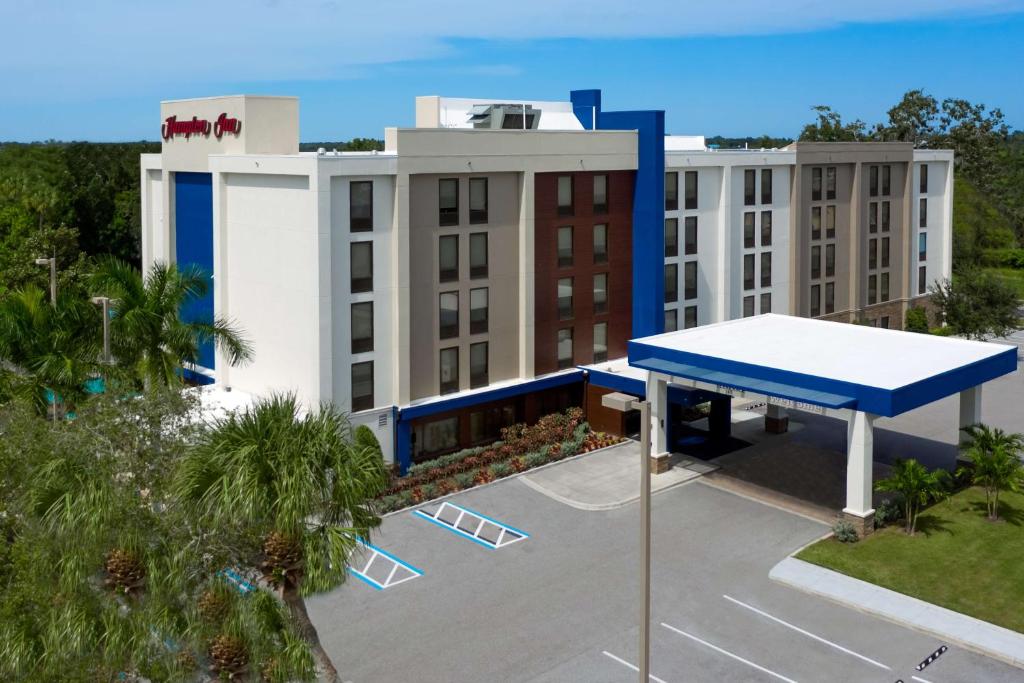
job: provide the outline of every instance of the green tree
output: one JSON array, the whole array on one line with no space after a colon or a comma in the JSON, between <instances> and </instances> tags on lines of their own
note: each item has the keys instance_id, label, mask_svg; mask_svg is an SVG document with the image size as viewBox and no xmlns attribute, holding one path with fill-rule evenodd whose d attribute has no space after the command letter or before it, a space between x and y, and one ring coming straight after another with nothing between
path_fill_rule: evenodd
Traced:
<instances>
[{"instance_id":1,"label":"green tree","mask_svg":"<svg viewBox=\"0 0 1024 683\"><path fill-rule=\"evenodd\" d=\"M187 458L177 482L178 495L183 504L199 511L212 526L224 525L241 530L240 537L249 541L231 548L233 566L258 568L275 588L328 680L338 681L338 673L322 645L306 609L305 596L334 589L344 581L349 558L356 546L356 537L368 538L371 530L379 524L373 501L387 486L388 474L382 459L373 448L355 443L347 419L328 404L303 415L294 395L276 395L260 400L242 414L228 416L202 437Z\"/></svg>"},{"instance_id":2,"label":"green tree","mask_svg":"<svg viewBox=\"0 0 1024 683\"><path fill-rule=\"evenodd\" d=\"M878 140L912 142L917 147L926 145L935 135L935 127L939 110L939 106L935 98L918 89L906 92L899 103L888 110L888 124L878 124L873 132L873 137Z\"/></svg>"},{"instance_id":3,"label":"green tree","mask_svg":"<svg viewBox=\"0 0 1024 683\"><path fill-rule=\"evenodd\" d=\"M930 299L941 313L942 319L955 333L973 339L983 340L989 337L1003 337L1022 327L1018 311L1019 304L1015 291L990 273L975 269L969 269L957 274L953 279L936 282L930 290Z\"/></svg>"},{"instance_id":4,"label":"green tree","mask_svg":"<svg viewBox=\"0 0 1024 683\"><path fill-rule=\"evenodd\" d=\"M904 515L906 533L911 535L915 534L918 515L922 508L932 501L944 496L948 490L950 477L947 471L939 469L930 471L915 459L896 459L893 464L891 476L875 483L876 490L898 494Z\"/></svg>"},{"instance_id":5,"label":"green tree","mask_svg":"<svg viewBox=\"0 0 1024 683\"><path fill-rule=\"evenodd\" d=\"M927 334L929 331L928 319L926 310L923 307L913 306L907 310L905 329L907 331Z\"/></svg>"},{"instance_id":6,"label":"green tree","mask_svg":"<svg viewBox=\"0 0 1024 683\"><path fill-rule=\"evenodd\" d=\"M963 448L973 467L964 471L971 476L972 484L982 487L985 492L988 518L994 521L999 519L999 496L1002 491L1019 491L1024 484L1024 463L1021 459L1021 452L1024 448L1024 434L1015 433L1007 434L1000 429L978 424L963 429L971 439Z\"/></svg>"},{"instance_id":7,"label":"green tree","mask_svg":"<svg viewBox=\"0 0 1024 683\"><path fill-rule=\"evenodd\" d=\"M252 354L251 345L227 319L199 320L184 320L180 313L186 303L205 294L207 290L207 279L201 269L195 266L180 268L173 264L155 263L144 280L139 270L123 261L109 257L101 261L90 282L95 294L111 297L115 312L110 325L111 351L118 364L132 372L145 385L161 384L172 385L179 382L178 370L185 364L193 364L198 361L200 343L210 339L226 352L228 362L234 365L250 360Z\"/></svg>"},{"instance_id":8,"label":"green tree","mask_svg":"<svg viewBox=\"0 0 1024 683\"><path fill-rule=\"evenodd\" d=\"M817 113L817 121L804 126L799 137L799 141L834 142L860 141L867 139L866 124L859 119L848 123L843 123L840 114L827 105L817 105L810 108Z\"/></svg>"}]
</instances>

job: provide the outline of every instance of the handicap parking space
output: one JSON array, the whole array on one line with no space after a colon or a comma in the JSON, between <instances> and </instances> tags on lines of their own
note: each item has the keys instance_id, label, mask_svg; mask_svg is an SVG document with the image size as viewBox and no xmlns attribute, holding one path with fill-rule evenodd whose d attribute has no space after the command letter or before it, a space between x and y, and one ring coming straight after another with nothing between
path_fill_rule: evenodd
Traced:
<instances>
[{"instance_id":1,"label":"handicap parking space","mask_svg":"<svg viewBox=\"0 0 1024 683\"><path fill-rule=\"evenodd\" d=\"M358 683L399 680L453 683L461 681L636 681L638 595L638 505L592 512L569 507L512 478L388 516L372 539L373 546L387 552L374 560L367 575L384 586L394 564L385 561L389 554L422 574L384 590L369 590L356 580L329 594L311 597L307 605L325 646L347 678ZM1019 681L1023 672L954 647L921 672L913 668L943 642L769 581L768 572L777 561L828 531L827 526L694 481L656 494L653 499L652 618L652 680L673 683L681 681L839 681L945 683L956 681Z\"/></svg>"},{"instance_id":2,"label":"handicap parking space","mask_svg":"<svg viewBox=\"0 0 1024 683\"><path fill-rule=\"evenodd\" d=\"M417 578L423 575L423 571L380 548L361 539L357 539L359 550L350 560L348 572L376 590L384 590Z\"/></svg>"}]
</instances>

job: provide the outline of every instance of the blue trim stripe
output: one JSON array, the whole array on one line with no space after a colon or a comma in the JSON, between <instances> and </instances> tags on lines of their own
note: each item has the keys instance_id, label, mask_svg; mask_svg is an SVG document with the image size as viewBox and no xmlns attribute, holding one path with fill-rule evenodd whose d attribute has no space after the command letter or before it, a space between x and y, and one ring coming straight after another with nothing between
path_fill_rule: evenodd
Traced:
<instances>
[{"instance_id":1,"label":"blue trim stripe","mask_svg":"<svg viewBox=\"0 0 1024 683\"><path fill-rule=\"evenodd\" d=\"M488 544L473 536L464 532L462 530L439 521L432 517L418 510L413 510L412 514L456 534L466 538L482 546L491 550L497 550L496 546Z\"/></svg>"},{"instance_id":2,"label":"blue trim stripe","mask_svg":"<svg viewBox=\"0 0 1024 683\"><path fill-rule=\"evenodd\" d=\"M509 531L511 531L525 538L529 538L529 534L513 527L470 509L450 502L447 505L471 514L490 522Z\"/></svg>"},{"instance_id":3,"label":"blue trim stripe","mask_svg":"<svg viewBox=\"0 0 1024 683\"><path fill-rule=\"evenodd\" d=\"M445 400L438 400L418 405L407 406L399 409L399 421L407 421L485 403L509 398L582 381L584 377L583 370L575 370L493 389L470 393Z\"/></svg>"},{"instance_id":4,"label":"blue trim stripe","mask_svg":"<svg viewBox=\"0 0 1024 683\"><path fill-rule=\"evenodd\" d=\"M590 383L597 386L623 392L640 398L644 398L646 394L646 382L632 377L627 377L617 373L587 368L587 372Z\"/></svg>"},{"instance_id":5,"label":"blue trim stripe","mask_svg":"<svg viewBox=\"0 0 1024 683\"><path fill-rule=\"evenodd\" d=\"M384 590L384 586L367 576L358 571L351 568L352 567L347 567L349 573L375 589L379 591Z\"/></svg>"}]
</instances>

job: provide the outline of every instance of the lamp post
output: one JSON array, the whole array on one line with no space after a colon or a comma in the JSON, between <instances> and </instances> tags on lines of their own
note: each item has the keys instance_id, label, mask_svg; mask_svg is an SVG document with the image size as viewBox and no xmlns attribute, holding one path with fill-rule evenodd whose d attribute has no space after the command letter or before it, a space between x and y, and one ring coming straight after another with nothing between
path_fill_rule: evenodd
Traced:
<instances>
[{"instance_id":1,"label":"lamp post","mask_svg":"<svg viewBox=\"0 0 1024 683\"><path fill-rule=\"evenodd\" d=\"M35 264L38 265L44 266L48 265L50 269L50 288L51 302L52 306L56 307L57 290L56 257L44 258L35 258Z\"/></svg>"},{"instance_id":2,"label":"lamp post","mask_svg":"<svg viewBox=\"0 0 1024 683\"><path fill-rule=\"evenodd\" d=\"M109 307L111 299L108 297L99 296L90 298L91 302L102 307L103 325L103 362L107 364L111 363L110 346L110 330Z\"/></svg>"},{"instance_id":3,"label":"lamp post","mask_svg":"<svg viewBox=\"0 0 1024 683\"><path fill-rule=\"evenodd\" d=\"M623 413L636 409L640 411L641 420L640 507L641 583L641 610L639 636L638 670L640 683L649 683L650 657L650 607L651 517L650 507L651 489L650 468L651 434L650 403L646 400L640 400L633 396L618 392L614 392L602 396L602 406Z\"/></svg>"}]
</instances>

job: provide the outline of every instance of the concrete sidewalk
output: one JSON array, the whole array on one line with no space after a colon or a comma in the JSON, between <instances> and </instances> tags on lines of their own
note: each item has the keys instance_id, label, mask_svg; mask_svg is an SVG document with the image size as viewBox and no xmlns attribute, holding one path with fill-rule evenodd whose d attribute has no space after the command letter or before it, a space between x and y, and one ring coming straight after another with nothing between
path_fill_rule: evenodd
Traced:
<instances>
[{"instance_id":1,"label":"concrete sidewalk","mask_svg":"<svg viewBox=\"0 0 1024 683\"><path fill-rule=\"evenodd\" d=\"M912 597L791 557L775 565L769 575L772 580L808 593L824 597L844 605L947 640L963 647L1024 669L1024 635Z\"/></svg>"},{"instance_id":2,"label":"concrete sidewalk","mask_svg":"<svg viewBox=\"0 0 1024 683\"><path fill-rule=\"evenodd\" d=\"M562 503L581 510L607 510L624 506L639 499L640 459L640 444L635 441L629 440L621 444L530 473L521 474L519 479L532 489ZM699 477L716 468L702 461L675 455L673 459L673 466L668 472L652 475L652 493L668 489Z\"/></svg>"}]
</instances>

